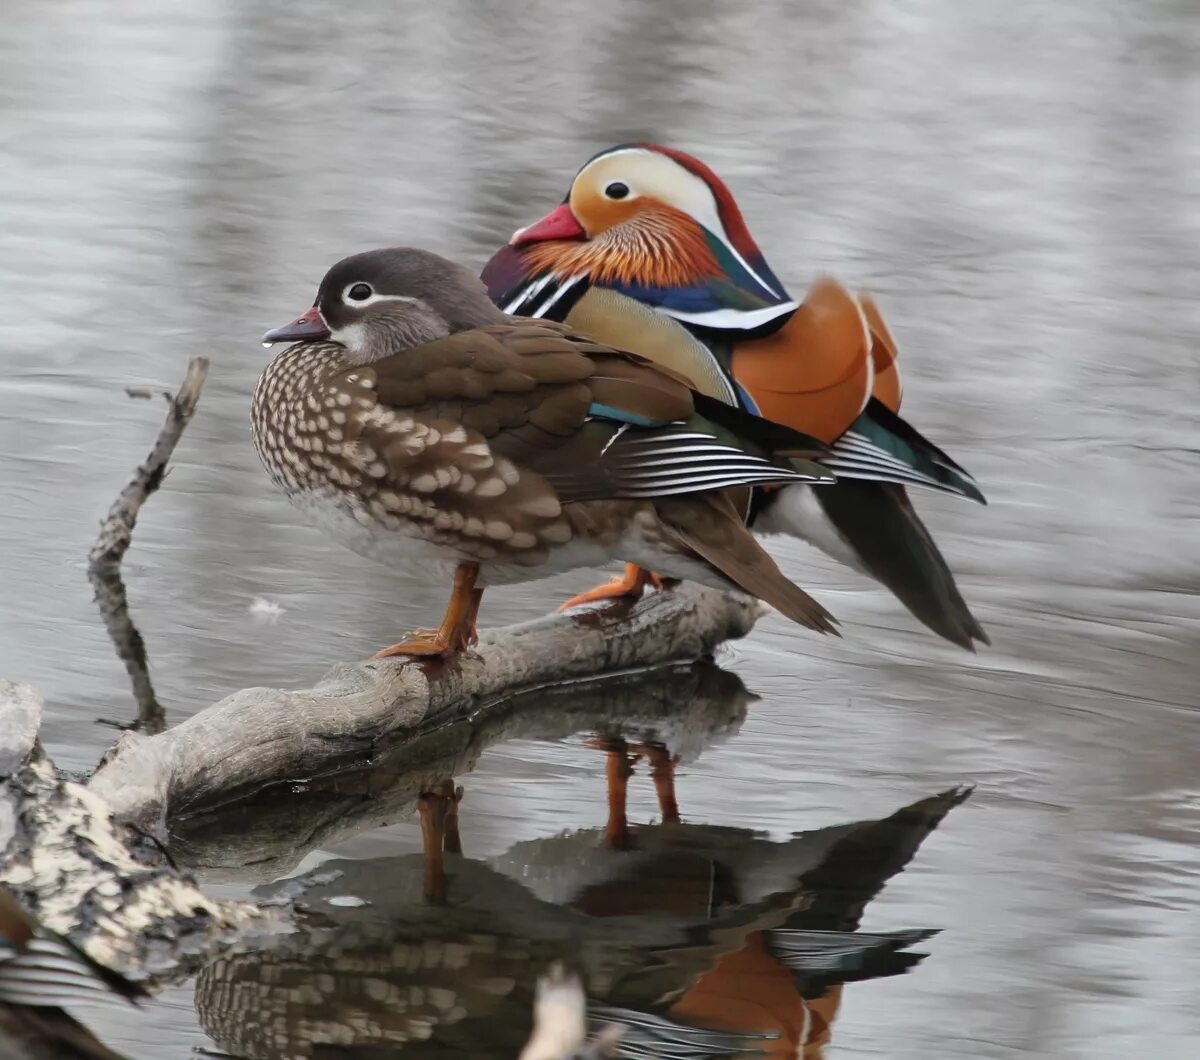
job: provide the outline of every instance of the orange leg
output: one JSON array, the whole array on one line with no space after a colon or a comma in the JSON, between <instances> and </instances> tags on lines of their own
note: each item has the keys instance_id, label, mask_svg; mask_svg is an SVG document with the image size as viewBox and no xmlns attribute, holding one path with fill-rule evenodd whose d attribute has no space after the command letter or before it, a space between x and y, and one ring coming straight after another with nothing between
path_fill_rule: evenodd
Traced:
<instances>
[{"instance_id":1,"label":"orange leg","mask_svg":"<svg viewBox=\"0 0 1200 1060\"><path fill-rule=\"evenodd\" d=\"M452 780L446 778L418 796L418 811L420 816L424 862L424 894L430 901L445 902L447 884L444 866L443 852L461 853L461 842L458 830L458 805L463 793L462 786L455 788Z\"/></svg>"},{"instance_id":2,"label":"orange leg","mask_svg":"<svg viewBox=\"0 0 1200 1060\"><path fill-rule=\"evenodd\" d=\"M664 746L660 744L637 745L636 750L645 755L651 765L651 774L664 824L677 824L681 821L675 790L675 771L679 761L678 757L672 757Z\"/></svg>"},{"instance_id":3,"label":"orange leg","mask_svg":"<svg viewBox=\"0 0 1200 1060\"><path fill-rule=\"evenodd\" d=\"M377 652L376 657L406 656L417 657L448 657L464 651L477 640L475 622L484 590L475 587L479 569L476 563L461 563L456 570L452 592L440 627L436 630L419 629L412 632L405 640Z\"/></svg>"},{"instance_id":4,"label":"orange leg","mask_svg":"<svg viewBox=\"0 0 1200 1060\"><path fill-rule=\"evenodd\" d=\"M605 840L613 849L628 849L631 844L626 808L627 800L628 780L633 776L633 765L638 756L631 754L624 739L597 738L587 741L587 746L603 750L606 754L606 786L608 813L605 829Z\"/></svg>"},{"instance_id":5,"label":"orange leg","mask_svg":"<svg viewBox=\"0 0 1200 1060\"><path fill-rule=\"evenodd\" d=\"M573 597L556 609L561 612L586 603L627 598L636 599L640 597L648 586L658 589L663 588L667 581L659 575L631 563L626 565L624 574L603 585L599 586Z\"/></svg>"}]
</instances>

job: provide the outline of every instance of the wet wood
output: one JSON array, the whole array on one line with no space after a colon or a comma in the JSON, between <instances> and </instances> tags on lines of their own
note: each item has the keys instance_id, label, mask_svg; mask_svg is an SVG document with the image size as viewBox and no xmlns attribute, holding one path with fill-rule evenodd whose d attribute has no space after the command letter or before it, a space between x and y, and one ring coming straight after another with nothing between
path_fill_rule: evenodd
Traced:
<instances>
[{"instance_id":1,"label":"wet wood","mask_svg":"<svg viewBox=\"0 0 1200 1060\"><path fill-rule=\"evenodd\" d=\"M374 660L335 667L317 687L295 691L267 688L243 689L158 736L125 732L87 785L90 791L104 799L121 819L161 834L167 818L207 804L240 797L268 785L314 776L370 757L383 742L419 734L487 710L499 710L515 695L532 689L709 656L724 641L746 635L763 610L756 601L684 584L634 603L553 615L531 622L483 632L478 645L469 654L448 662Z\"/></svg>"},{"instance_id":2,"label":"wet wood","mask_svg":"<svg viewBox=\"0 0 1200 1060\"><path fill-rule=\"evenodd\" d=\"M530 691L451 724L441 724L414 737L402 735L304 782L287 780L231 801L220 801L170 815L170 851L178 864L201 873L205 882L267 882L291 873L310 851L331 846L367 830L413 817L421 795L445 779L471 773L488 747L515 740L561 740L586 731L603 740L625 733L638 740L647 734L666 741L685 763L693 760L703 749L740 726L754 697L736 675L707 662L674 665ZM602 752L595 751L597 769L603 762Z\"/></svg>"}]
</instances>

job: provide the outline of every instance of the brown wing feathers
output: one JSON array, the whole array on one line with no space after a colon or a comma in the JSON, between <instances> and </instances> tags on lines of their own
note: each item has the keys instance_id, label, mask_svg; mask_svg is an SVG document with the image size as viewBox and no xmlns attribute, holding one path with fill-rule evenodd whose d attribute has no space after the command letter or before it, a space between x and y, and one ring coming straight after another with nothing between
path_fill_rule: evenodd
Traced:
<instances>
[{"instance_id":1,"label":"brown wing feathers","mask_svg":"<svg viewBox=\"0 0 1200 1060\"><path fill-rule=\"evenodd\" d=\"M813 630L838 635L835 618L822 605L789 580L746 528L738 511L725 494L707 493L663 500L656 505L664 524L678 539L746 592L770 604L790 619Z\"/></svg>"},{"instance_id":2,"label":"brown wing feathers","mask_svg":"<svg viewBox=\"0 0 1200 1060\"><path fill-rule=\"evenodd\" d=\"M764 462L718 442L676 426L660 432L631 432L644 452L651 437L666 471L638 463L637 448L614 444L614 424L588 420L594 402L651 423L677 423L693 416L695 393L672 375L547 322L495 326L461 333L336 376L329 385L330 411L352 407L337 454L376 514L416 521L431 540L457 544L487 560L499 554L513 563L540 563L548 546L564 542L572 534L561 503L625 496L651 499L669 533L735 584L808 628L834 633L833 616L784 576L747 529L729 497L704 484L733 485L758 471L767 479L777 470ZM656 496L656 484L669 479L684 496ZM674 439L684 439L694 455L674 456ZM789 441L810 442L792 431Z\"/></svg>"}]
</instances>

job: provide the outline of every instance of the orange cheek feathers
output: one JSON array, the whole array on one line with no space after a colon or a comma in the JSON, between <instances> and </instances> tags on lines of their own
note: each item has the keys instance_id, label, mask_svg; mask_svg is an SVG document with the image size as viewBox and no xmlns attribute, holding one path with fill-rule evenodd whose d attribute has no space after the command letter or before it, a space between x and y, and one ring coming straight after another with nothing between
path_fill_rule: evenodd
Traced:
<instances>
[{"instance_id":1,"label":"orange cheek feathers","mask_svg":"<svg viewBox=\"0 0 1200 1060\"><path fill-rule=\"evenodd\" d=\"M816 280L803 303L783 328L771 335L737 345L732 360L733 375L750 394L763 416L830 442L842 434L858 416L870 395L874 372L867 329L857 301L841 284L829 277Z\"/></svg>"}]
</instances>

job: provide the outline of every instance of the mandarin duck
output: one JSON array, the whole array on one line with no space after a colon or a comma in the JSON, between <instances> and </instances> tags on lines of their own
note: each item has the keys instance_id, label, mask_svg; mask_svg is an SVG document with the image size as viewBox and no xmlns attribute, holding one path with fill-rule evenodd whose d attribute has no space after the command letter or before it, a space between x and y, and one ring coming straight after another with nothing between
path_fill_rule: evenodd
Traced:
<instances>
[{"instance_id":1,"label":"mandarin duck","mask_svg":"<svg viewBox=\"0 0 1200 1060\"><path fill-rule=\"evenodd\" d=\"M0 1057L19 1057L23 1060L68 1056L89 1060L121 1060L121 1055L107 1048L86 1028L65 1012L61 1006L126 1001L135 1003L146 996L145 989L93 960L66 938L35 922L18 902L5 890L0 888Z\"/></svg>"},{"instance_id":2,"label":"mandarin duck","mask_svg":"<svg viewBox=\"0 0 1200 1060\"><path fill-rule=\"evenodd\" d=\"M777 843L747 829L684 824L639 828L633 852L611 852L597 829L520 843L488 862L463 856L457 830L458 792L448 780L444 818L423 802L423 854L325 861L315 868L255 889L257 899L292 903L298 930L246 951L221 954L200 971L195 1003L203 1028L225 1049L240 1056L472 1057L476 1060L511 1060L529 1039L537 978L556 961L580 971L590 1023L623 1026L619 1055L648 1057L813 1056L796 1048L827 1041L843 983L904 973L922 958L907 948L928 938L931 931L857 932L864 905L912 858L921 842L962 796L958 791L920 801L883 820L803 832ZM447 857L429 857L441 831ZM430 888L430 863L446 878Z\"/></svg>"},{"instance_id":3,"label":"mandarin duck","mask_svg":"<svg viewBox=\"0 0 1200 1060\"><path fill-rule=\"evenodd\" d=\"M520 582L620 559L675 577L755 595L805 627L833 631L829 612L785 577L743 524L752 485L831 481L833 475L810 460L826 451L815 439L695 392L676 374L559 323L511 318L493 305L480 281L468 270L426 251L393 247L352 256L336 264L322 280L314 306L296 320L263 336L264 344L297 341L268 364L254 393L252 415L256 448L270 476L308 518L357 552L415 577L454 580L450 604L438 630L417 632L380 655L451 656L475 639L475 618L485 586Z\"/></svg>"},{"instance_id":4,"label":"mandarin duck","mask_svg":"<svg viewBox=\"0 0 1200 1060\"><path fill-rule=\"evenodd\" d=\"M820 463L837 473L837 485L816 491L801 486L758 489L751 516L756 531L790 533L883 583L924 625L968 650L989 639L966 605L944 559L909 500L905 486L916 484L986 502L968 473L898 416L901 394L897 346L874 300L864 292L856 297L831 277L815 281L801 304L791 299L768 265L727 186L705 164L685 153L647 143L614 147L591 158L576 175L564 203L541 220L516 232L483 270L494 301L507 312L568 323L605 342L640 353L682 375L703 393L816 436L832 446ZM575 600L642 591L649 578L629 568L623 581Z\"/></svg>"}]
</instances>

